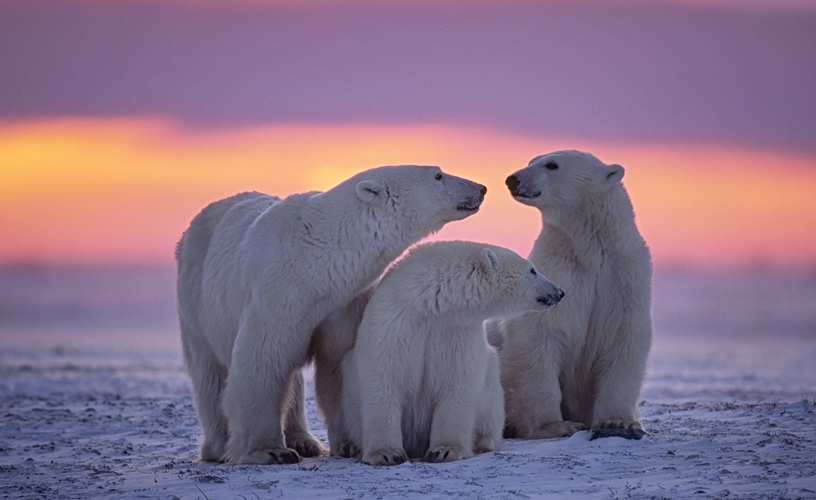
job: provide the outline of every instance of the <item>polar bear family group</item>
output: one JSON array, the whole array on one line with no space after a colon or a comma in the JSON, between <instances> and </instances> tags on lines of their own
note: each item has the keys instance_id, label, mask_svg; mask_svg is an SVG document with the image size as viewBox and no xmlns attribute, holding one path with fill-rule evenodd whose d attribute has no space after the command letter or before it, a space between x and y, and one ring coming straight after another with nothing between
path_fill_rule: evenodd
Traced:
<instances>
[{"instance_id":1,"label":"polar bear family group","mask_svg":"<svg viewBox=\"0 0 816 500\"><path fill-rule=\"evenodd\" d=\"M425 166L380 167L362 172L327 191L292 195L283 199L254 192L240 194L211 204L196 216L178 244L178 302L183 350L203 439L198 460L232 463L290 463L329 452L310 432L306 420L303 366L314 362L316 399L326 425L331 453L378 465L399 464L409 459L451 461L498 449L503 437L529 439L563 437L585 428L640 429L637 404L651 342L651 260L647 246L635 226L633 208L621 181L624 171L620 165L606 165L588 153L561 151L538 157L505 179L511 195L519 202L540 209L543 227L528 260L503 247L460 241L423 244L404 251L448 223L477 213L487 191L483 185Z\"/></svg>"}]
</instances>

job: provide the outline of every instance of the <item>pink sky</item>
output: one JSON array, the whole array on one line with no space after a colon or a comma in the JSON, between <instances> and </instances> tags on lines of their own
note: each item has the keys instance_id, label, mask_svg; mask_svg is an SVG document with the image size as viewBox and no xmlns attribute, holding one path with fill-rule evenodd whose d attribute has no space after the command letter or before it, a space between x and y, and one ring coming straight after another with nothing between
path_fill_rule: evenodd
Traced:
<instances>
[{"instance_id":1,"label":"pink sky","mask_svg":"<svg viewBox=\"0 0 816 500\"><path fill-rule=\"evenodd\" d=\"M261 189L277 195L327 187L358 170L383 164L429 163L488 184L490 191L483 212L446 230L440 236L479 239L527 252L538 229L536 214L507 197L502 179L535 156L555 149L580 148L627 167L626 184L635 203L639 223L660 265L815 265L816 187L816 2L657 1L505 2L202 1L182 0L68 1L6 0L0 8L0 262L99 263L167 262L179 233L204 204L242 189Z\"/></svg>"}]
</instances>

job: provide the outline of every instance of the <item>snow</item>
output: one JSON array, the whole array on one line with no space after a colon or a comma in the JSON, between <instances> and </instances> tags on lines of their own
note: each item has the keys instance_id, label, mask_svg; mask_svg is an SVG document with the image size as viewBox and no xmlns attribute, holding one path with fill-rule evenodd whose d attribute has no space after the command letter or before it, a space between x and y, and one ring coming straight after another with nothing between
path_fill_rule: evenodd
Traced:
<instances>
[{"instance_id":1,"label":"snow","mask_svg":"<svg viewBox=\"0 0 816 500\"><path fill-rule=\"evenodd\" d=\"M701 280L678 281L656 286L655 322L657 331L639 409L648 435L639 441L613 437L590 440L586 431L565 439L524 441L506 439L499 451L452 463L434 464L417 461L380 469L339 457L308 458L295 465L237 466L195 463L200 433L180 352L177 327L172 324L139 323L131 318L128 328L117 328L107 320L95 324L73 307L70 314L85 318L58 334L55 325L65 318L51 315L46 326L14 315L14 323L0 321L0 498L278 499L485 498L677 499L682 498L787 499L816 497L816 328L812 283L801 292L801 306L777 319L791 318L783 333L766 333L768 322L739 323L731 333L723 318L742 318L727 307L729 314L718 314L717 293L702 293L696 305L667 299L701 288ZM314 433L326 443L326 434L314 403L312 373L308 371L308 416ZM148 290L157 303L172 302L172 284L165 297ZM732 293L722 300L743 304ZM703 303L704 313L691 314Z\"/></svg>"},{"instance_id":2,"label":"snow","mask_svg":"<svg viewBox=\"0 0 816 500\"><path fill-rule=\"evenodd\" d=\"M162 499L275 498L330 499L367 498L559 498L816 498L816 402L811 398L788 401L680 401L661 384L647 383L641 408L643 424L650 434L639 441L616 437L591 440L587 431L566 439L531 441L506 440L500 451L449 464L432 464L419 461L388 468L376 468L338 457L309 458L296 465L241 466L193 463L200 435L186 377L177 351L155 355L57 351L30 356L19 352L3 353L0 388L3 422L0 432L0 496L7 498L151 498ZM314 404L312 381L309 377L308 415L314 432L325 441L326 436ZM679 375L673 385L684 385Z\"/></svg>"}]
</instances>

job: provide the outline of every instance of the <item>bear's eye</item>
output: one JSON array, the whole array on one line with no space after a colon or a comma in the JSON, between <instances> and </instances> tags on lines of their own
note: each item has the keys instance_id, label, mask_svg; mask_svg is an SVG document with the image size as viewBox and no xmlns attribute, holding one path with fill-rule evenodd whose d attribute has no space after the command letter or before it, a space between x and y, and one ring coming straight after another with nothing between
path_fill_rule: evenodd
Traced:
<instances>
[{"instance_id":1,"label":"bear's eye","mask_svg":"<svg viewBox=\"0 0 816 500\"><path fill-rule=\"evenodd\" d=\"M531 268L530 271L531 274L535 276L536 274L536 270L533 268Z\"/></svg>"},{"instance_id":2,"label":"bear's eye","mask_svg":"<svg viewBox=\"0 0 816 500\"><path fill-rule=\"evenodd\" d=\"M549 170L556 170L559 168L558 164L557 164L553 162L549 162L545 164L545 168Z\"/></svg>"},{"instance_id":3,"label":"bear's eye","mask_svg":"<svg viewBox=\"0 0 816 500\"><path fill-rule=\"evenodd\" d=\"M442 180L443 176L441 172L437 172L435 175L435 180L440 181Z\"/></svg>"}]
</instances>

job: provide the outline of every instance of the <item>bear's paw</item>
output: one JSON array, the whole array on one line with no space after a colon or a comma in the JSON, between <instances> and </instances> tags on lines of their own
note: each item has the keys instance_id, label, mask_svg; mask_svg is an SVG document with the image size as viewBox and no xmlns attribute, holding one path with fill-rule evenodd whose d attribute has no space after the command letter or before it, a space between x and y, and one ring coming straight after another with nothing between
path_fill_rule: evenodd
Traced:
<instances>
[{"instance_id":1,"label":"bear's paw","mask_svg":"<svg viewBox=\"0 0 816 500\"><path fill-rule=\"evenodd\" d=\"M440 445L430 448L426 455L426 461L437 463L454 461L472 457L472 453L468 450L461 446Z\"/></svg>"},{"instance_id":2,"label":"bear's paw","mask_svg":"<svg viewBox=\"0 0 816 500\"><path fill-rule=\"evenodd\" d=\"M287 439L287 447L295 450L300 457L309 457L324 456L328 455L328 451L317 439L310 435L307 435L291 439ZM282 462L286 464L290 462Z\"/></svg>"},{"instance_id":3,"label":"bear's paw","mask_svg":"<svg viewBox=\"0 0 816 500\"><path fill-rule=\"evenodd\" d=\"M636 421L629 420L623 419L609 419L601 422L593 428L608 429L642 429L640 422Z\"/></svg>"},{"instance_id":4,"label":"bear's paw","mask_svg":"<svg viewBox=\"0 0 816 500\"><path fill-rule=\"evenodd\" d=\"M285 448L257 450L252 452L241 454L233 452L228 454L227 461L230 465L249 464L287 464L298 463L301 459L300 455L293 449Z\"/></svg>"},{"instance_id":5,"label":"bear's paw","mask_svg":"<svg viewBox=\"0 0 816 500\"><path fill-rule=\"evenodd\" d=\"M365 454L362 460L365 463L375 466L383 466L398 465L407 461L407 455L403 448L394 448L390 449L376 450Z\"/></svg>"},{"instance_id":6,"label":"bear's paw","mask_svg":"<svg viewBox=\"0 0 816 500\"><path fill-rule=\"evenodd\" d=\"M225 448L223 444L219 442L217 443L206 439L204 443L201 447L199 456L194 462L210 462L217 463L225 461Z\"/></svg>"},{"instance_id":7,"label":"bear's paw","mask_svg":"<svg viewBox=\"0 0 816 500\"><path fill-rule=\"evenodd\" d=\"M354 443L350 441L343 441L332 451L332 455L339 456L345 458L356 458L361 454L362 450Z\"/></svg>"}]
</instances>

